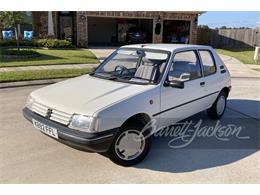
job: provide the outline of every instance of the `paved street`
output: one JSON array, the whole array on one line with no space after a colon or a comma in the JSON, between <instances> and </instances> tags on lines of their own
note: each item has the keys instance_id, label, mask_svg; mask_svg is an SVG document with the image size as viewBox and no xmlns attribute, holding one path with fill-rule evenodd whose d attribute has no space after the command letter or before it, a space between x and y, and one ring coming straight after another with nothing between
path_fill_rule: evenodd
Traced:
<instances>
[{"instance_id":1,"label":"paved street","mask_svg":"<svg viewBox=\"0 0 260 195\"><path fill-rule=\"evenodd\" d=\"M53 140L44 135L32 127L30 123L23 118L21 111L28 95L31 91L43 86L32 86L26 87L0 89L0 183L260 183L260 153L257 148L245 149L194 149L190 148L178 149L171 149L162 145L167 146L167 140L163 138L155 138L153 144L151 151L145 160L141 163L133 167L126 168L115 165L106 157L99 154L80 151L69 147ZM260 89L260 79L250 78L232 78L232 84L233 88L229 98L228 107L223 119L235 119L238 123L246 119L243 125L248 132L258 132L260 127L259 125ZM209 125L214 121L208 120L204 112L193 117L201 116ZM253 139L259 141L259 136Z\"/></svg>"}]
</instances>

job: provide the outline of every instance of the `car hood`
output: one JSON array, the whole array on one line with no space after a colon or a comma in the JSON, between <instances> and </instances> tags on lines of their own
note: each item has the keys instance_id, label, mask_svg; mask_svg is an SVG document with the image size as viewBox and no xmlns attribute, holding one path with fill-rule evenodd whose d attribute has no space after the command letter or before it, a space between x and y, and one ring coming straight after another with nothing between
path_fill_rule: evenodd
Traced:
<instances>
[{"instance_id":1,"label":"car hood","mask_svg":"<svg viewBox=\"0 0 260 195\"><path fill-rule=\"evenodd\" d=\"M51 108L59 110L68 113L73 114L73 113L89 115L94 115L98 111L112 104L114 104L128 98L154 87L153 85L140 85L120 82L107 80L94 77L87 75L76 77L77 78L70 79L54 84L41 88L32 92L31 95L38 102Z\"/></svg>"}]
</instances>

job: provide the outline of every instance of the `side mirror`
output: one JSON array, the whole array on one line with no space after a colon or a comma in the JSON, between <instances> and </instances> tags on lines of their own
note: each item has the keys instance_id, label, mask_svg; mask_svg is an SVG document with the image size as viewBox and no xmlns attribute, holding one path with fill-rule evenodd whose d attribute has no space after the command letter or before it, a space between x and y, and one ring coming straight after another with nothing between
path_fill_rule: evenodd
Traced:
<instances>
[{"instance_id":1,"label":"side mirror","mask_svg":"<svg viewBox=\"0 0 260 195\"><path fill-rule=\"evenodd\" d=\"M182 89L184 88L184 83L185 82L176 80L168 81L166 80L164 84L165 87L169 87L168 86L170 87Z\"/></svg>"},{"instance_id":2,"label":"side mirror","mask_svg":"<svg viewBox=\"0 0 260 195\"><path fill-rule=\"evenodd\" d=\"M190 80L191 76L191 74L189 73L183 73L180 75L180 79L183 81Z\"/></svg>"}]
</instances>

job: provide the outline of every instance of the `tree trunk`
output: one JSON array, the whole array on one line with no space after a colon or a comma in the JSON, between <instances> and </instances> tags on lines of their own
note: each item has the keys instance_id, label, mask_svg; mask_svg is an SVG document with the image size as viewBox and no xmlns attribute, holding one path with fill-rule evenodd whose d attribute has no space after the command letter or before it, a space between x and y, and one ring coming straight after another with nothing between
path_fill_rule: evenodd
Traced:
<instances>
[{"instance_id":1,"label":"tree trunk","mask_svg":"<svg viewBox=\"0 0 260 195\"><path fill-rule=\"evenodd\" d=\"M15 27L15 35L17 46L18 52L20 50L19 43L19 39L17 29L17 27Z\"/></svg>"}]
</instances>

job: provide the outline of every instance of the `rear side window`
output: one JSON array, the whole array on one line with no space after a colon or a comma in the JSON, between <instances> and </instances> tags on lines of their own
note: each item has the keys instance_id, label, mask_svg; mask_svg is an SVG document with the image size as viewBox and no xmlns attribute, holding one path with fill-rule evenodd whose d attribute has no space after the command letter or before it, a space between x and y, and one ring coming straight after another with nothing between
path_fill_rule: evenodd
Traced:
<instances>
[{"instance_id":1,"label":"rear side window","mask_svg":"<svg viewBox=\"0 0 260 195\"><path fill-rule=\"evenodd\" d=\"M215 63L213 59L213 57L210 51L204 50L200 50L199 52L202 62L204 74L204 76L207 76L215 73L216 72L216 68Z\"/></svg>"},{"instance_id":2,"label":"rear side window","mask_svg":"<svg viewBox=\"0 0 260 195\"><path fill-rule=\"evenodd\" d=\"M177 80L184 81L193 80L201 77L201 73L200 64L197 56L195 52L193 51L184 51L182 52L176 53L170 70L168 75L168 79L173 80Z\"/></svg>"}]
</instances>

